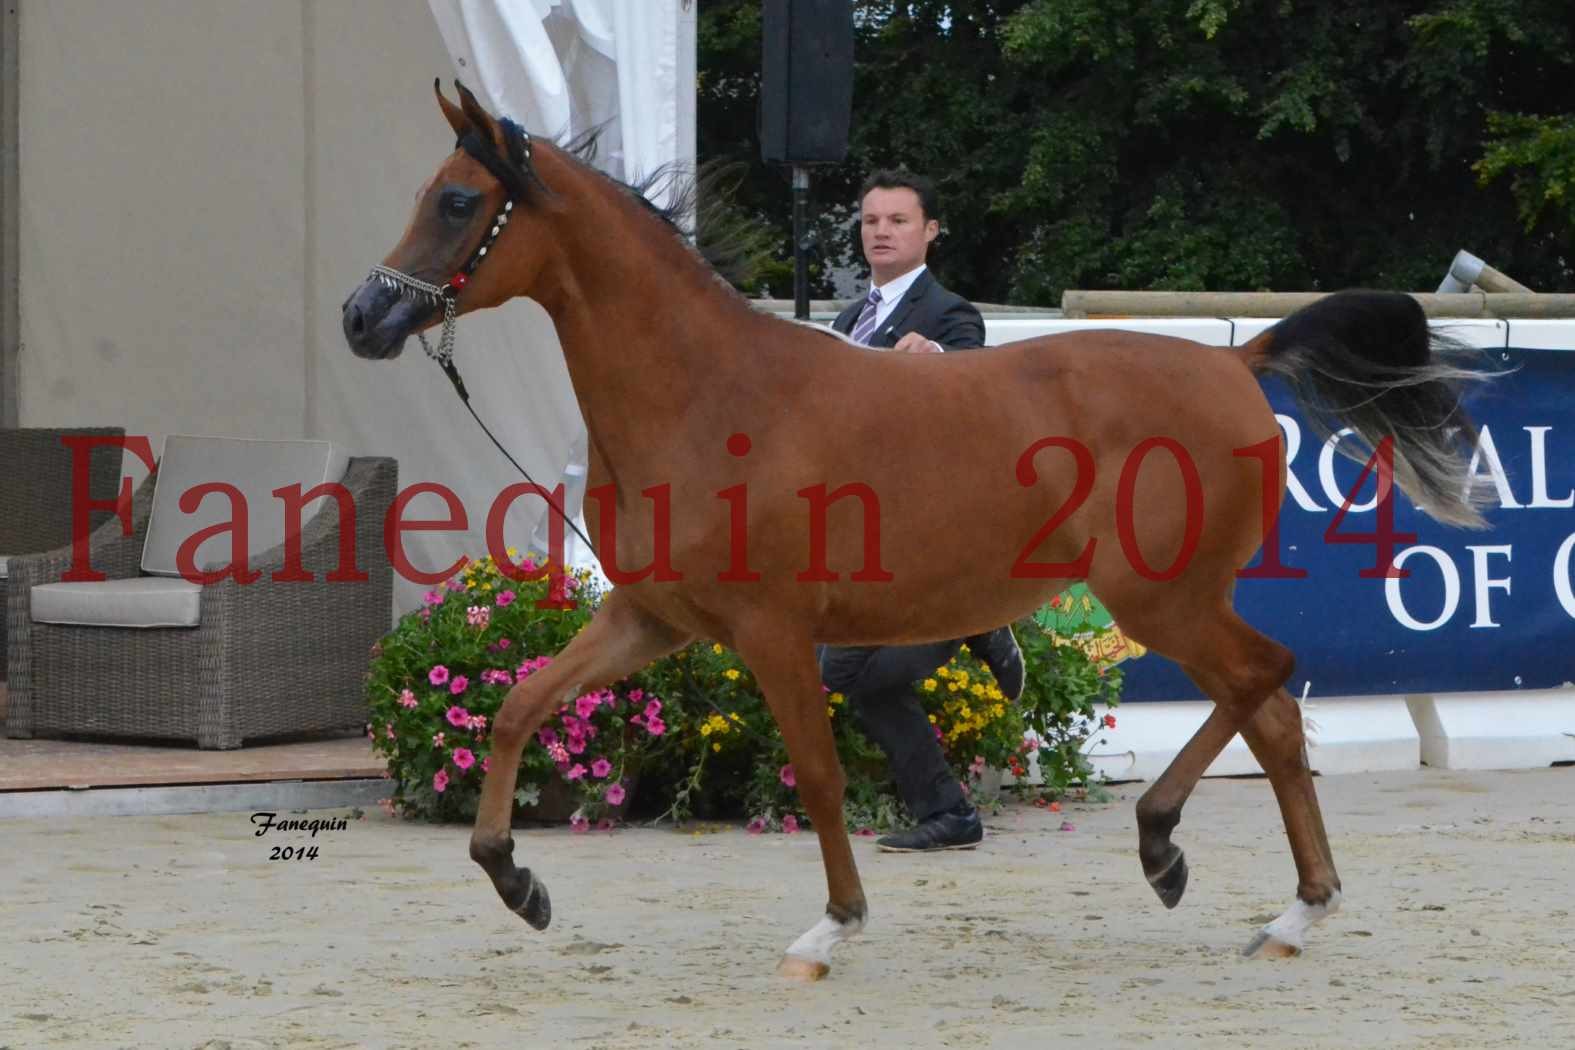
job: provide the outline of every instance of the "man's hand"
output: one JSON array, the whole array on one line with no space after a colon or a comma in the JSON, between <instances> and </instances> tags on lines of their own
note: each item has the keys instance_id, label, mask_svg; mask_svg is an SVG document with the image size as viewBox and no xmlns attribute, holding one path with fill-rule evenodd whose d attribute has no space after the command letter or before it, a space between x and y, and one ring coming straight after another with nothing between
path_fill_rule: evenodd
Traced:
<instances>
[{"instance_id":1,"label":"man's hand","mask_svg":"<svg viewBox=\"0 0 1575 1050\"><path fill-rule=\"evenodd\" d=\"M938 344L928 339L916 332L910 332L902 337L892 349L896 352L913 353L938 353L943 352L943 348Z\"/></svg>"}]
</instances>

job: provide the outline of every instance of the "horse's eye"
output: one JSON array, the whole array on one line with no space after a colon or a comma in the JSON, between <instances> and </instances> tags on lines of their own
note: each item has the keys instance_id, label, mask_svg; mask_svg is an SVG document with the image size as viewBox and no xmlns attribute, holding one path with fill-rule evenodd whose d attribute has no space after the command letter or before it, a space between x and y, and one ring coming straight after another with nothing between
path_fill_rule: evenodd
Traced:
<instances>
[{"instance_id":1,"label":"horse's eye","mask_svg":"<svg viewBox=\"0 0 1575 1050\"><path fill-rule=\"evenodd\" d=\"M455 219L466 219L473 213L475 205L475 198L456 193L444 193L440 201L440 210L445 217Z\"/></svg>"}]
</instances>

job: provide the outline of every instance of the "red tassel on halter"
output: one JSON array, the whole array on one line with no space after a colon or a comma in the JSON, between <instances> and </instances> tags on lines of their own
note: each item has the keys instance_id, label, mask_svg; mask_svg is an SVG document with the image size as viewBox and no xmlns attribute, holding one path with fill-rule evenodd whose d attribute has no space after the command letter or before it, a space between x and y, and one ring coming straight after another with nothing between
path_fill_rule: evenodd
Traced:
<instances>
[{"instance_id":1,"label":"red tassel on halter","mask_svg":"<svg viewBox=\"0 0 1575 1050\"><path fill-rule=\"evenodd\" d=\"M463 289L468 282L468 276L463 273L457 273L451 279L449 284L457 290Z\"/></svg>"}]
</instances>

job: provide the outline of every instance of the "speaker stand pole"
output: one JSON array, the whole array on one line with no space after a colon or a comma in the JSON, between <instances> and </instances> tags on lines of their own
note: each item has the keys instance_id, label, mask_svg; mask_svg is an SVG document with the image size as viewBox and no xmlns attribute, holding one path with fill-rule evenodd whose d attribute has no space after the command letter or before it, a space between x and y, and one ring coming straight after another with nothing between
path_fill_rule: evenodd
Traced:
<instances>
[{"instance_id":1,"label":"speaker stand pole","mask_svg":"<svg viewBox=\"0 0 1575 1050\"><path fill-rule=\"evenodd\" d=\"M808 252L811 247L807 227L809 172L806 166L794 165L792 179L793 203L793 231L795 262L795 319L809 320L808 271Z\"/></svg>"}]
</instances>

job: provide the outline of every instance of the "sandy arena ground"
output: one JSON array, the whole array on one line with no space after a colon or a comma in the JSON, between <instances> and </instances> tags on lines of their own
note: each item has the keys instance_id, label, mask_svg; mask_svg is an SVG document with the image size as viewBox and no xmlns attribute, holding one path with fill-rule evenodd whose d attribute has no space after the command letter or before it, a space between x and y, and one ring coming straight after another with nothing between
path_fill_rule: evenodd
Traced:
<instances>
[{"instance_id":1,"label":"sandy arena ground","mask_svg":"<svg viewBox=\"0 0 1575 1050\"><path fill-rule=\"evenodd\" d=\"M375 812L316 838L317 860L269 861L270 847L310 840L276 831L259 840L246 814L0 823L0 1047L230 1048L753 1047L1281 1047L1575 1047L1575 769L1516 773L1425 772L1320 778L1319 787L1346 891L1346 909L1314 931L1302 958L1268 963L1238 957L1256 927L1290 904L1295 877L1266 781L1205 780L1176 835L1193 867L1187 898L1167 913L1144 884L1136 858L1132 802L1142 785L1116 786L1113 804L1069 805L1063 815L1015 805L991 819L982 849L936 856L879 855L870 839L854 840L874 920L863 935L839 950L829 979L804 987L772 976L781 950L820 915L825 889L815 837L638 829L578 836L557 829L517 832L516 857L535 866L553 893L554 925L537 934L504 910L466 852L468 828L409 825Z\"/></svg>"}]
</instances>

